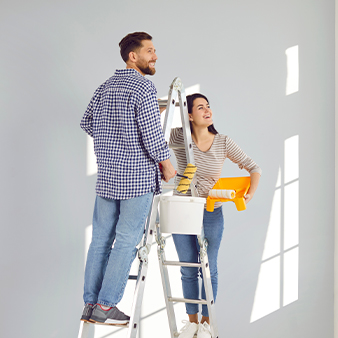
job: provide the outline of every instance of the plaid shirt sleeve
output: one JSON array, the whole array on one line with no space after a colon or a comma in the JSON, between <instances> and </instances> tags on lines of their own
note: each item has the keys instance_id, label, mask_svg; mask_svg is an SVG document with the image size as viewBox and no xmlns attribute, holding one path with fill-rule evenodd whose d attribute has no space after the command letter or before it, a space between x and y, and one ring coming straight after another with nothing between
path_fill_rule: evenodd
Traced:
<instances>
[{"instance_id":1,"label":"plaid shirt sleeve","mask_svg":"<svg viewBox=\"0 0 338 338\"><path fill-rule=\"evenodd\" d=\"M101 85L95 92L89 104L81 121L80 125L83 130L90 136L93 137L93 118L94 108L99 102L101 97L102 87Z\"/></svg>"},{"instance_id":2,"label":"plaid shirt sleeve","mask_svg":"<svg viewBox=\"0 0 338 338\"><path fill-rule=\"evenodd\" d=\"M166 143L164 137L161 126L159 106L157 100L156 96L154 92L149 92L144 97L140 104L137 112L136 119L142 138L142 142L150 157L157 163L165 160L170 157L170 153Z\"/></svg>"}]
</instances>

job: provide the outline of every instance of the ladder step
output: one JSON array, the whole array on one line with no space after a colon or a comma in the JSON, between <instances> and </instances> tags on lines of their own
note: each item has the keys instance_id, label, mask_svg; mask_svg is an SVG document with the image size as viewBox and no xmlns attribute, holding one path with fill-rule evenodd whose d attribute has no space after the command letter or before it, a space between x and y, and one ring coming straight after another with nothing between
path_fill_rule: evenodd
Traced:
<instances>
[{"instance_id":1,"label":"ladder step","mask_svg":"<svg viewBox=\"0 0 338 338\"><path fill-rule=\"evenodd\" d=\"M170 146L169 144L169 148L172 149L185 149L185 148L184 144L183 146L171 145Z\"/></svg>"},{"instance_id":2,"label":"ladder step","mask_svg":"<svg viewBox=\"0 0 338 338\"><path fill-rule=\"evenodd\" d=\"M177 185L173 184L162 184L162 189L169 189L171 190L176 189Z\"/></svg>"},{"instance_id":3,"label":"ladder step","mask_svg":"<svg viewBox=\"0 0 338 338\"><path fill-rule=\"evenodd\" d=\"M171 302L180 302L184 303L199 304L207 304L207 301L205 300L188 299L183 298L169 297L168 296L168 301Z\"/></svg>"},{"instance_id":4,"label":"ladder step","mask_svg":"<svg viewBox=\"0 0 338 338\"><path fill-rule=\"evenodd\" d=\"M167 99L165 100L158 100L159 107L161 108L165 108L167 105L168 100ZM177 107L181 106L179 104L179 101L177 101L176 103L175 101L175 106Z\"/></svg>"},{"instance_id":5,"label":"ladder step","mask_svg":"<svg viewBox=\"0 0 338 338\"><path fill-rule=\"evenodd\" d=\"M192 267L200 267L203 265L200 263L191 263L187 262L171 261L165 261L164 260L163 265L171 266L175 266Z\"/></svg>"}]
</instances>

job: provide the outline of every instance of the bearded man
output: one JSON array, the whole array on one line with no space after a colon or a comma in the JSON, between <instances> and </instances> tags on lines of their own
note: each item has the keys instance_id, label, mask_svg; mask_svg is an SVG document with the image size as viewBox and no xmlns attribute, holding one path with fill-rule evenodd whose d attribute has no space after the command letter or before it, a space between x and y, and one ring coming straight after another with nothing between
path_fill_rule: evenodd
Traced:
<instances>
[{"instance_id":1,"label":"bearded man","mask_svg":"<svg viewBox=\"0 0 338 338\"><path fill-rule=\"evenodd\" d=\"M85 272L84 293L84 308L81 320L109 324L127 324L130 318L116 307L122 298L132 262L137 252L136 246L140 241L144 232L144 226L154 194L161 193L161 174L158 163L162 163L162 177L167 183L176 173L169 160L170 154L163 135L160 120L160 113L154 84L144 75L154 75L157 58L151 36L143 32L135 32L124 37L119 44L121 55L126 64L126 69L119 70L96 90L81 121L81 127L94 139L94 148L97 159L98 171L96 187L96 199L94 208L92 241L88 252Z\"/></svg>"}]
</instances>

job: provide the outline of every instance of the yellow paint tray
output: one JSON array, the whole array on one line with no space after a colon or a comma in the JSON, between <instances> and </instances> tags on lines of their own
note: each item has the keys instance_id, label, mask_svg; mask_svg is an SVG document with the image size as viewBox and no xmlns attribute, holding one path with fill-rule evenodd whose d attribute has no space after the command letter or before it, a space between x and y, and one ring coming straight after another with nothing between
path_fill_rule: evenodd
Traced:
<instances>
[{"instance_id":1,"label":"yellow paint tray","mask_svg":"<svg viewBox=\"0 0 338 338\"><path fill-rule=\"evenodd\" d=\"M222 198L215 198L208 196L207 201L206 210L210 212L214 212L214 206L215 202L226 202L230 201L234 202L238 211L246 210L246 205L245 201L244 196L249 189L251 180L250 177L233 177L231 178L220 178L212 189L227 190L235 190L236 194L234 199Z\"/></svg>"}]
</instances>

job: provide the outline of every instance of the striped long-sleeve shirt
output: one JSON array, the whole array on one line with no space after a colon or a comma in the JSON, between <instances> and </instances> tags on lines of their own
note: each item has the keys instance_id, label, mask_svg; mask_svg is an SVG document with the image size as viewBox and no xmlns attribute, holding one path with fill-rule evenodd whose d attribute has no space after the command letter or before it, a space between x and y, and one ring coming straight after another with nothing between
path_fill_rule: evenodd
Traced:
<instances>
[{"instance_id":1,"label":"striped long-sleeve shirt","mask_svg":"<svg viewBox=\"0 0 338 338\"><path fill-rule=\"evenodd\" d=\"M261 168L249 157L241 149L230 137L220 134L216 134L212 145L208 151L201 151L193 141L193 148L195 164L197 167L196 175L198 196L206 198L208 194L220 177L223 165L226 158L228 158L239 166L240 169L246 169L250 174L256 172L261 174ZM178 172L182 175L187 165L185 150L183 149L174 149L177 162ZM183 132L182 128L176 128L171 130L170 140L170 144L178 146L184 144ZM215 202L215 208L219 207L223 204L220 202Z\"/></svg>"}]
</instances>

